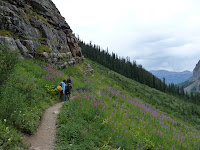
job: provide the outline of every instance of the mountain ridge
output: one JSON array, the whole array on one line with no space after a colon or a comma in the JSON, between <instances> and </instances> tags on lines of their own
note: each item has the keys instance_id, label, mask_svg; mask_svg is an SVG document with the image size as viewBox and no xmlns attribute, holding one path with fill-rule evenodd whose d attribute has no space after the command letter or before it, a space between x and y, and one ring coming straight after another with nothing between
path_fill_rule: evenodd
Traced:
<instances>
[{"instance_id":1,"label":"mountain ridge","mask_svg":"<svg viewBox=\"0 0 200 150\"><path fill-rule=\"evenodd\" d=\"M189 92L197 93L195 92L200 93L200 59L193 70L193 76L188 80L184 83L180 84L182 85L186 85L184 88L185 92L191 93Z\"/></svg>"},{"instance_id":2,"label":"mountain ridge","mask_svg":"<svg viewBox=\"0 0 200 150\"><path fill-rule=\"evenodd\" d=\"M188 70L187 70L180 72L171 71L163 70L151 70L148 72L150 72L157 77L162 80L164 79L162 78L165 78L165 82L168 84L172 83L177 84L183 82L187 80L191 77L192 77L192 72Z\"/></svg>"}]
</instances>

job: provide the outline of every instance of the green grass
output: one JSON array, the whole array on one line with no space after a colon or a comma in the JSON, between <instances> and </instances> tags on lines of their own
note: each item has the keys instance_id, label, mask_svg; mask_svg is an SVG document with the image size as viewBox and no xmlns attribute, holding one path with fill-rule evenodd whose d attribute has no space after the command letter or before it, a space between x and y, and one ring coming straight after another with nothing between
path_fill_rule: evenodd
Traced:
<instances>
[{"instance_id":1,"label":"green grass","mask_svg":"<svg viewBox=\"0 0 200 150\"><path fill-rule=\"evenodd\" d=\"M26 7L27 11L26 15L28 19L39 20L40 20L45 24L48 26L50 26L50 25L47 20L48 19L46 19L41 15L39 15L35 12L28 8L27 9Z\"/></svg>"},{"instance_id":2,"label":"green grass","mask_svg":"<svg viewBox=\"0 0 200 150\"><path fill-rule=\"evenodd\" d=\"M13 34L9 31L5 30L0 30L0 35L3 36L7 36L13 38Z\"/></svg>"},{"instance_id":3,"label":"green grass","mask_svg":"<svg viewBox=\"0 0 200 150\"><path fill-rule=\"evenodd\" d=\"M9 3L9 1L7 0L1 0L7 3Z\"/></svg>"},{"instance_id":4,"label":"green grass","mask_svg":"<svg viewBox=\"0 0 200 150\"><path fill-rule=\"evenodd\" d=\"M41 116L46 108L56 102L57 97L53 94L49 93L46 87L48 85L53 85L56 87L57 84L53 83L51 80L43 79L42 78L43 75L49 73L43 69L43 66L36 65L33 61L20 61L16 66L14 72L10 76L6 83L2 87L1 102L0 106L1 112L1 119L8 119L8 124L12 124L18 129L22 132L27 133L31 133L35 132L39 124Z\"/></svg>"},{"instance_id":5,"label":"green grass","mask_svg":"<svg viewBox=\"0 0 200 150\"><path fill-rule=\"evenodd\" d=\"M200 136L199 132L193 128L199 128L200 117L200 107L191 103L182 100L176 97L166 94L127 78L100 65L87 59L84 62L90 63L94 71L94 75L84 76L84 64L79 64L69 68L64 71L73 77L73 82L74 94L77 90L77 97L74 101L64 104L63 109L59 116L56 148L60 150L65 149L138 149L170 149L174 148L183 149L197 149L199 140ZM149 118L152 118L152 113L148 112L144 109L129 102L130 100L135 101L160 114L154 117L154 122ZM115 90L117 94L111 93L106 87L108 86ZM105 107L102 112L102 102ZM127 115L126 123L123 118ZM195 134L194 138L189 132ZM118 107L115 107L117 102L119 102ZM165 118L172 118L173 121ZM81 89L86 92L78 91ZM176 133L176 137L172 136ZM121 92L121 97L118 96ZM148 125L144 124L148 122ZM183 140L180 140L181 136ZM91 90L95 92L90 92Z\"/></svg>"},{"instance_id":6,"label":"green grass","mask_svg":"<svg viewBox=\"0 0 200 150\"><path fill-rule=\"evenodd\" d=\"M43 41L47 42L49 40L46 38L40 38L36 39L39 41Z\"/></svg>"},{"instance_id":7,"label":"green grass","mask_svg":"<svg viewBox=\"0 0 200 150\"><path fill-rule=\"evenodd\" d=\"M176 148L184 150L185 149L199 149L200 133L196 130L186 125L182 122L178 121L159 111L134 99L128 98L113 90L105 89L102 92L80 91L76 94L75 100L64 104L61 112L59 116L56 146L56 149L62 150L63 149L81 149L79 150L88 149L131 149L129 150L138 149L172 149Z\"/></svg>"},{"instance_id":8,"label":"green grass","mask_svg":"<svg viewBox=\"0 0 200 150\"><path fill-rule=\"evenodd\" d=\"M0 102L0 126L3 125L0 129L0 149L12 149L22 148L23 150L27 146L24 144L23 137L21 133L25 133L32 134L37 130L41 118L46 108L58 102L59 102L59 94L56 88L59 82L65 78L64 75L55 70L53 66L41 61L32 60L20 60L15 66L14 70L9 74L7 79L1 87ZM5 126L9 128L9 135L5 130ZM7 140L11 138L13 140ZM6 122L3 121L6 120Z\"/></svg>"},{"instance_id":9,"label":"green grass","mask_svg":"<svg viewBox=\"0 0 200 150\"><path fill-rule=\"evenodd\" d=\"M1 86L7 79L9 75L12 71L15 65L18 61L18 57L16 57L17 53L17 51L11 51L7 48L9 47L5 45L1 45L0 48L0 78L1 76L0 81L0 88Z\"/></svg>"},{"instance_id":10,"label":"green grass","mask_svg":"<svg viewBox=\"0 0 200 150\"><path fill-rule=\"evenodd\" d=\"M0 149L24 149L28 146L23 141L22 133L27 133L31 134L35 132L38 126L45 109L58 101L59 94L56 89L61 80L68 78L68 76L72 76L72 81L73 85L72 96L76 96L75 100L64 104L58 120L58 129L56 143L56 148L60 150L65 149L138 149L148 149L170 149L174 147L181 149L194 149L198 147L199 137L199 132L193 128L200 128L200 110L199 106L184 101L178 98L161 92L127 78L100 65L85 58L85 63L89 63L94 70L94 74L89 73L86 77L84 74L85 70L84 63L74 65L63 70L58 71L54 66L38 60L21 60L16 64L14 69L8 74L4 83L1 87L0 102ZM151 119L153 114L140 106L144 106L160 114L154 117L154 123ZM174 130L173 127L176 128L176 137L173 137ZM169 117L177 121L171 121L165 117ZM132 104L135 100L139 106ZM114 89L109 91L107 87ZM183 140L180 141L181 136ZM156 133L154 130L156 127Z\"/></svg>"},{"instance_id":11,"label":"green grass","mask_svg":"<svg viewBox=\"0 0 200 150\"><path fill-rule=\"evenodd\" d=\"M184 101L179 98L159 91L155 89L139 83L133 80L127 78L102 66L88 60L88 61L95 70L94 75L95 73L95 77L90 79L95 79L94 82L96 82L97 87L98 88L102 89L105 85L107 85L113 88L113 89L121 91L124 95L129 96L140 99L143 101L148 103L161 110L162 111L166 112L194 126L199 126L199 121L198 121L200 114L200 106L199 106L195 104ZM102 85L102 87L101 88L98 86ZM98 81L100 84L97 83Z\"/></svg>"},{"instance_id":12,"label":"green grass","mask_svg":"<svg viewBox=\"0 0 200 150\"><path fill-rule=\"evenodd\" d=\"M46 45L42 45L38 47L36 51L36 53L50 52L52 52L48 46Z\"/></svg>"},{"instance_id":13,"label":"green grass","mask_svg":"<svg viewBox=\"0 0 200 150\"><path fill-rule=\"evenodd\" d=\"M19 150L26 148L28 148L28 145L23 141L22 134L14 128L10 126L7 125L7 121L5 118L2 122L0 119L0 134L1 132L0 137L0 150L9 150L13 149L14 150L14 149Z\"/></svg>"}]
</instances>

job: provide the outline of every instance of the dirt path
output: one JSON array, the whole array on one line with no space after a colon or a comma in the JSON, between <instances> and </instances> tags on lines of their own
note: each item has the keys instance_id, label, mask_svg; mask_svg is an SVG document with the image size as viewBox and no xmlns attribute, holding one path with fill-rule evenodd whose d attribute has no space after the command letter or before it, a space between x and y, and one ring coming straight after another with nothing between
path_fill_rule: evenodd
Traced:
<instances>
[{"instance_id":1,"label":"dirt path","mask_svg":"<svg viewBox=\"0 0 200 150\"><path fill-rule=\"evenodd\" d=\"M29 136L25 136L25 140L27 143L31 143L32 148L31 146L30 150L54 150L54 144L56 133L56 125L57 117L59 113L62 106L62 103L58 103L51 107L46 110L43 117L41 121L41 123L37 131L34 135Z\"/></svg>"}]
</instances>

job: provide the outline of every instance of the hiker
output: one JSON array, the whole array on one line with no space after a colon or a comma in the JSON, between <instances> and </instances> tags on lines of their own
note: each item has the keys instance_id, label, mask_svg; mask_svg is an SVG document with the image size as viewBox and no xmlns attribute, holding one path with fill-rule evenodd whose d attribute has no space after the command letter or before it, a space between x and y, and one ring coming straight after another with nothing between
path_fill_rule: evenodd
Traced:
<instances>
[{"instance_id":1,"label":"hiker","mask_svg":"<svg viewBox=\"0 0 200 150\"><path fill-rule=\"evenodd\" d=\"M66 87L65 93L67 98L67 101L71 100L70 99L71 90L72 86L71 88L71 83L68 83Z\"/></svg>"},{"instance_id":2,"label":"hiker","mask_svg":"<svg viewBox=\"0 0 200 150\"><path fill-rule=\"evenodd\" d=\"M70 84L70 91L72 88L72 80L70 75L68 80L67 78L67 84L71 83Z\"/></svg>"},{"instance_id":3,"label":"hiker","mask_svg":"<svg viewBox=\"0 0 200 150\"><path fill-rule=\"evenodd\" d=\"M67 78L67 84L69 84L70 82L71 86L72 89L72 80L70 75L68 80Z\"/></svg>"},{"instance_id":4,"label":"hiker","mask_svg":"<svg viewBox=\"0 0 200 150\"><path fill-rule=\"evenodd\" d=\"M60 91L60 98L59 98L62 102L63 98L63 94L64 96L64 101L66 101L65 95L66 85L67 81L65 80L62 81L62 83L61 81L59 85L62 87L62 91Z\"/></svg>"}]
</instances>

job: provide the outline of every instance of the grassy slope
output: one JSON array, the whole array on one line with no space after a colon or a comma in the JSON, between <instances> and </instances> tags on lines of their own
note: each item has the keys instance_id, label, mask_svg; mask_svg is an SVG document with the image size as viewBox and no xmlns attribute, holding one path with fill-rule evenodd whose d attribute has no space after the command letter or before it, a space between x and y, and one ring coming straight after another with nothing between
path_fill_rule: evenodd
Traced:
<instances>
[{"instance_id":1,"label":"grassy slope","mask_svg":"<svg viewBox=\"0 0 200 150\"><path fill-rule=\"evenodd\" d=\"M60 74L51 66L43 62L39 61L40 62L34 61L28 61L20 60L6 82L1 88L0 103L0 149L23 149L27 147L23 140L22 133L27 133L31 134L35 132L39 124L41 116L46 108L55 103L58 102L58 92L54 90L58 83L64 78L62 74Z\"/></svg>"},{"instance_id":2,"label":"grassy slope","mask_svg":"<svg viewBox=\"0 0 200 150\"><path fill-rule=\"evenodd\" d=\"M129 96L140 99L145 102L151 104L158 109L178 118L200 129L200 126L198 126L200 122L200 106L187 102L184 101L176 97L159 91L155 89L139 83L133 80L127 78L102 66L95 63L91 61L87 60L92 66L95 70L95 78L91 77L91 81L97 85L96 89L101 88L105 88L103 87L108 86L113 89L121 91L124 95ZM98 82L102 82L100 87Z\"/></svg>"},{"instance_id":3,"label":"grassy slope","mask_svg":"<svg viewBox=\"0 0 200 150\"><path fill-rule=\"evenodd\" d=\"M145 146L151 148L159 147L159 143L162 147L166 148L168 143L173 143L177 148L180 144L180 142L165 141L166 137L161 138L159 135L155 136L151 136L152 127L142 129L140 123L146 122L150 115L138 106L132 105L129 101L135 101L132 97L137 98L149 103L162 110L172 115L177 117L172 119L183 120L187 116L189 121L192 125L196 125L198 121L197 115L199 107L183 102L175 97L168 95L126 78L95 63L86 59L86 62L91 64L94 69L94 77L90 72L87 77L83 74L86 73L85 64L78 64L73 67L69 67L65 70L59 71L55 70L52 66L40 61L26 61L20 60L15 69L1 89L2 93L0 107L1 112L0 117L0 149L24 149L26 145L23 140L21 132L32 133L37 129L40 119L45 109L58 101L58 93L54 90L58 83L69 75L71 75L73 80L73 95L81 89L88 90L94 89L94 92L78 92L77 99L73 102L68 103L64 105L63 110L60 115L57 142L57 149L83 149L83 147L90 149L99 148L103 149L118 148L120 147L128 149ZM103 101L106 105L102 113L90 106L94 104L93 97ZM116 135L113 134L113 127L109 125L113 114L118 117L113 117L111 121L120 122L115 128ZM177 127L181 132L185 132L186 130L181 123L173 123L173 127ZM130 98L129 99L118 94L117 95L112 91L108 92L107 86ZM197 136L196 139L191 139L191 142L198 141L199 134L195 129L192 136ZM127 115L128 126L122 125L127 111ZM70 113L72 109L76 109L75 114ZM158 116L156 122L161 123ZM171 129L167 135L171 136ZM195 144L188 145L194 148ZM96 108L100 105L95 103ZM116 102L119 107L115 108ZM195 110L197 112L192 112L192 108ZM80 106L81 102L85 107ZM152 125L152 120L148 123ZM188 131L192 131L189 127ZM160 142L156 142L159 138ZM68 145L72 142L72 146ZM151 107L152 111L155 109ZM88 97L90 101L87 101ZM188 111L185 111L187 107ZM124 134L129 133L130 135Z\"/></svg>"},{"instance_id":4,"label":"grassy slope","mask_svg":"<svg viewBox=\"0 0 200 150\"><path fill-rule=\"evenodd\" d=\"M59 125L57 139L57 149L112 149L116 148L135 149L139 148L148 149L170 149L174 148L183 149L197 149L200 136L199 132L191 127L192 126L198 127L199 119L199 106L194 105L183 101L177 98L148 87L132 80L126 78L104 67L86 59L86 62L90 63L95 71L94 72L94 76L90 74L86 77L79 73L84 73L84 65L77 65L72 68L68 68L67 72L73 76L73 83L74 90L82 88L84 92L73 93L78 97L74 101L64 104L63 110L60 114L58 124ZM105 87L111 87L110 90ZM92 88L94 91L90 92ZM137 100L142 99L143 101Z\"/></svg>"}]
</instances>

